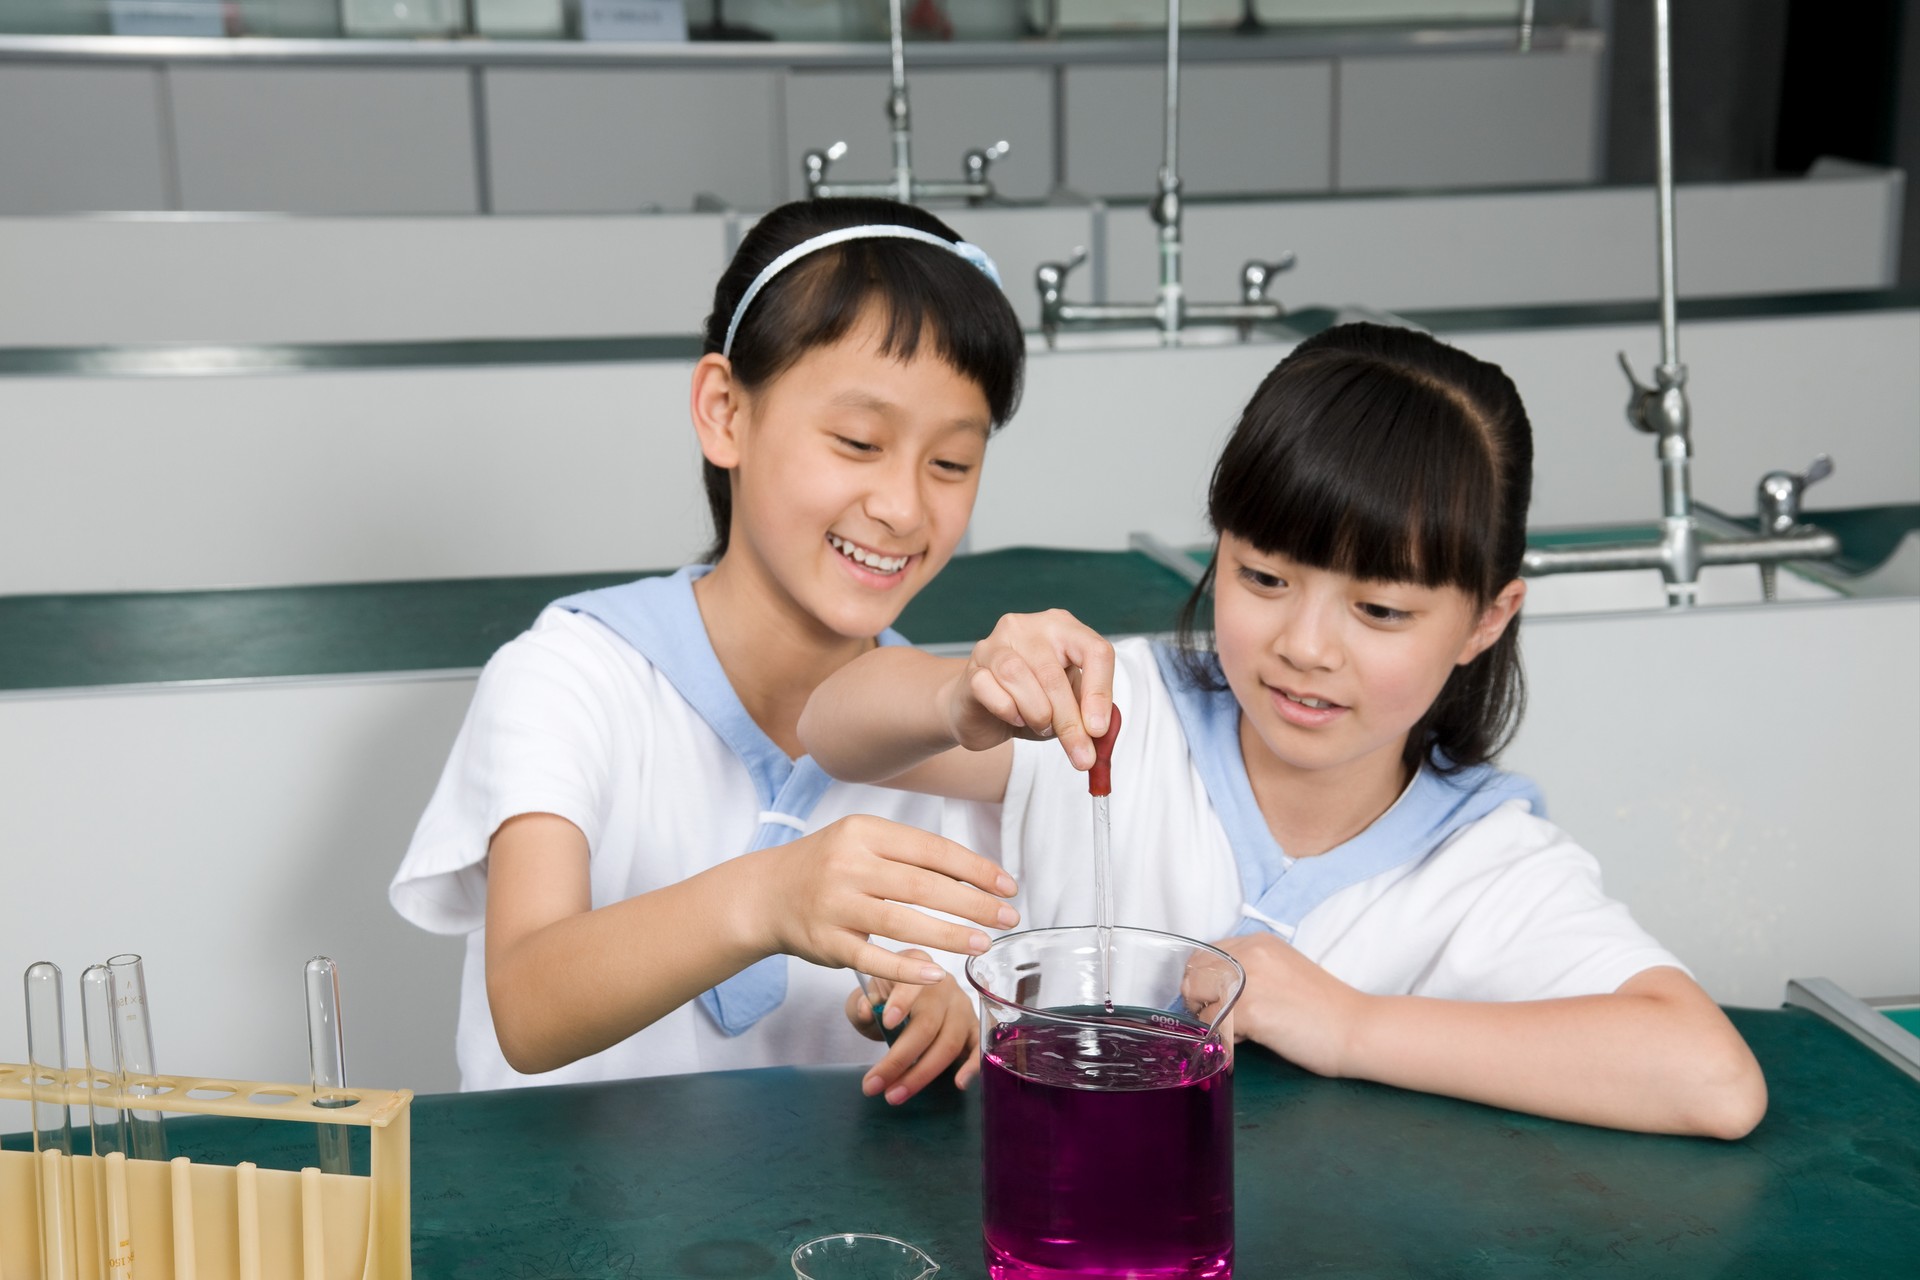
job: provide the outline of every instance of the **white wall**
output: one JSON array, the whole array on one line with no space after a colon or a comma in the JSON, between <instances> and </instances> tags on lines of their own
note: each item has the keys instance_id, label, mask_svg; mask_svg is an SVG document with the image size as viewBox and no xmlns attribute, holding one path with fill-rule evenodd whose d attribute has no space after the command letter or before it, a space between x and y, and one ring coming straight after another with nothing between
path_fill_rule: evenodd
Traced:
<instances>
[{"instance_id":1,"label":"white wall","mask_svg":"<svg viewBox=\"0 0 1920 1280\"><path fill-rule=\"evenodd\" d=\"M85 964L125 949L146 955L161 1069L298 1082L306 1069L299 968L311 954L328 953L341 963L350 1078L367 1085L438 1091L456 1085L451 1043L461 944L407 927L387 907L384 892L461 719L473 682L464 678L241 685L170 691L0 698L0 810L8 813L8 877L0 896L0 975L52 958L74 979ZM1525 632L1532 710L1508 761L1543 784L1555 818L1601 857L1609 888L1724 1001L1772 1006L1788 976L1824 975L1863 995L1920 988L1920 814L1912 792L1920 758L1920 601L1904 600L1532 621ZM18 1004L0 1002L0 1061L25 1053ZM0 1108L0 1132L21 1126Z\"/></svg>"}]
</instances>

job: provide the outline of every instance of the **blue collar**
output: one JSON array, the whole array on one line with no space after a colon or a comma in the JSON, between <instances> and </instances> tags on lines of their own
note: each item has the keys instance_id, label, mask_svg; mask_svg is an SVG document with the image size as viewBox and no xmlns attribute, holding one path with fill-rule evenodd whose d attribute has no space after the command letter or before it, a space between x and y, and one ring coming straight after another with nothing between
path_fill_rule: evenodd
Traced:
<instances>
[{"instance_id":1,"label":"blue collar","mask_svg":"<svg viewBox=\"0 0 1920 1280\"><path fill-rule=\"evenodd\" d=\"M1545 813L1541 795L1528 779L1484 765L1444 774L1424 764L1396 803L1358 835L1318 856L1297 860L1287 856L1273 836L1252 792L1240 746L1240 708L1230 689L1201 687L1184 670L1178 649L1158 642L1153 653L1185 733L1191 758L1226 833L1240 873L1244 901L1239 932L1250 932L1264 926L1290 938L1307 913L1341 890L1429 855L1454 834L1514 798L1527 802L1535 814ZM1219 679L1218 662L1209 655L1211 671Z\"/></svg>"}]
</instances>

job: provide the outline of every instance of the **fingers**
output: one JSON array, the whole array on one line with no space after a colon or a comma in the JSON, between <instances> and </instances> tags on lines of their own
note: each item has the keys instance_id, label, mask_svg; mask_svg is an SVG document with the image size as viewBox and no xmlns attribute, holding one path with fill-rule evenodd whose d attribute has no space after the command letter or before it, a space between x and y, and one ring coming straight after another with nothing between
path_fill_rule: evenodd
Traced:
<instances>
[{"instance_id":1,"label":"fingers","mask_svg":"<svg viewBox=\"0 0 1920 1280\"><path fill-rule=\"evenodd\" d=\"M971 1004L952 983L930 990L922 996L920 1008L902 1030L893 1045L863 1080L862 1089L867 1096L884 1094L890 1105L900 1105L938 1077L955 1059L971 1055L977 1046L977 1026Z\"/></svg>"},{"instance_id":2,"label":"fingers","mask_svg":"<svg viewBox=\"0 0 1920 1280\"><path fill-rule=\"evenodd\" d=\"M1085 770L1094 764L1093 739L1106 731L1112 699L1114 660L1112 645L1063 609L1035 615L1006 615L988 638L974 647L969 691L991 714L1037 738L1057 736L1075 767Z\"/></svg>"},{"instance_id":3,"label":"fingers","mask_svg":"<svg viewBox=\"0 0 1920 1280\"><path fill-rule=\"evenodd\" d=\"M1018 887L999 865L951 840L917 828L872 817L856 817L842 820L834 826L847 825L869 850L890 861L920 867L1002 898L1013 897ZM998 918L994 915L978 916L971 912L954 912L987 924Z\"/></svg>"},{"instance_id":4,"label":"fingers","mask_svg":"<svg viewBox=\"0 0 1920 1280\"><path fill-rule=\"evenodd\" d=\"M935 984L950 976L940 966L914 954L897 954L870 942L861 942L855 948L848 965L863 973L892 982L917 986Z\"/></svg>"},{"instance_id":5,"label":"fingers","mask_svg":"<svg viewBox=\"0 0 1920 1280\"><path fill-rule=\"evenodd\" d=\"M870 1040L880 1041L884 1039L881 1027L874 1017L871 1006L864 993L857 986L848 996L845 1006L846 1017L855 1030Z\"/></svg>"},{"instance_id":6,"label":"fingers","mask_svg":"<svg viewBox=\"0 0 1920 1280\"><path fill-rule=\"evenodd\" d=\"M1082 717L1088 733L1093 739L1103 736L1108 729L1112 705L1116 661L1113 646L1095 634L1096 644L1090 644L1075 656L1081 671L1079 697Z\"/></svg>"}]
</instances>

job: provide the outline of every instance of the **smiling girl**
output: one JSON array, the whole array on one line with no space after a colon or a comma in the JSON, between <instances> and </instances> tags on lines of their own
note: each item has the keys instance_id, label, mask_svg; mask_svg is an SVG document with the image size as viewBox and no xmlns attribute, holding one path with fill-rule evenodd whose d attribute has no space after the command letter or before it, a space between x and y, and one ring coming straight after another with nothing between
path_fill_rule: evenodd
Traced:
<instances>
[{"instance_id":1,"label":"smiling girl","mask_svg":"<svg viewBox=\"0 0 1920 1280\"><path fill-rule=\"evenodd\" d=\"M971 513L989 435L1013 413L1024 364L1024 337L984 255L924 211L880 200L788 204L750 230L718 286L690 396L717 539L708 564L555 602L488 662L443 775L389 893L395 908L417 925L468 937L456 1046L465 1089L871 1057L872 1015L855 1032L840 1017L851 967L895 984L888 1024L914 1014L874 1074L898 1102L957 1059L970 1076L977 1033L969 1000L924 950L890 951L873 937L959 954L985 949L983 926L1011 925L1013 881L968 846L992 848L993 816L976 806L833 782L801 753L795 721L819 680L875 645L904 644L890 624L953 554Z\"/></svg>"},{"instance_id":2,"label":"smiling girl","mask_svg":"<svg viewBox=\"0 0 1920 1280\"><path fill-rule=\"evenodd\" d=\"M1765 1111L1765 1083L1745 1042L1683 967L1602 892L1597 862L1545 819L1533 785L1492 766L1524 704L1517 629L1532 461L1531 429L1512 382L1498 369L1415 331L1359 324L1332 329L1294 349L1257 390L1216 464L1208 501L1218 545L1174 644L1107 643L1065 613L1006 617L966 660L889 652L866 656L822 685L802 720L801 736L830 772L1003 803L1002 860L1022 881L1021 907L1030 925L1085 924L1092 916L1092 858L1084 770L1116 700L1126 713L1111 764L1115 921L1223 942L1249 973L1234 1029L1318 1074L1362 1078L1572 1120L1631 1129L1740 1137ZM1201 645L1194 622L1211 595L1212 645Z\"/></svg>"}]
</instances>

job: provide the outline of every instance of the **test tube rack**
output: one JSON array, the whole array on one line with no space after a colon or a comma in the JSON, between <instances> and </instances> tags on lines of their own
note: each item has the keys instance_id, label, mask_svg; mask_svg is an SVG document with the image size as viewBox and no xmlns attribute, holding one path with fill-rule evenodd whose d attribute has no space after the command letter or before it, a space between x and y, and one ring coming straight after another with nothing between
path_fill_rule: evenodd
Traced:
<instances>
[{"instance_id":1,"label":"test tube rack","mask_svg":"<svg viewBox=\"0 0 1920 1280\"><path fill-rule=\"evenodd\" d=\"M366 1128L372 1154L368 1176L262 1169L247 1161L236 1165L133 1159L121 1154L75 1156L56 1151L0 1151L0 1280L76 1280L133 1274L141 1280L403 1280L411 1276L410 1175L410 1092L328 1087L323 1094L305 1086L224 1079L165 1076L129 1077L121 1091L111 1077L83 1069L32 1072L28 1066L0 1063L0 1099L65 1104L84 1117L87 1107L124 1108Z\"/></svg>"}]
</instances>

